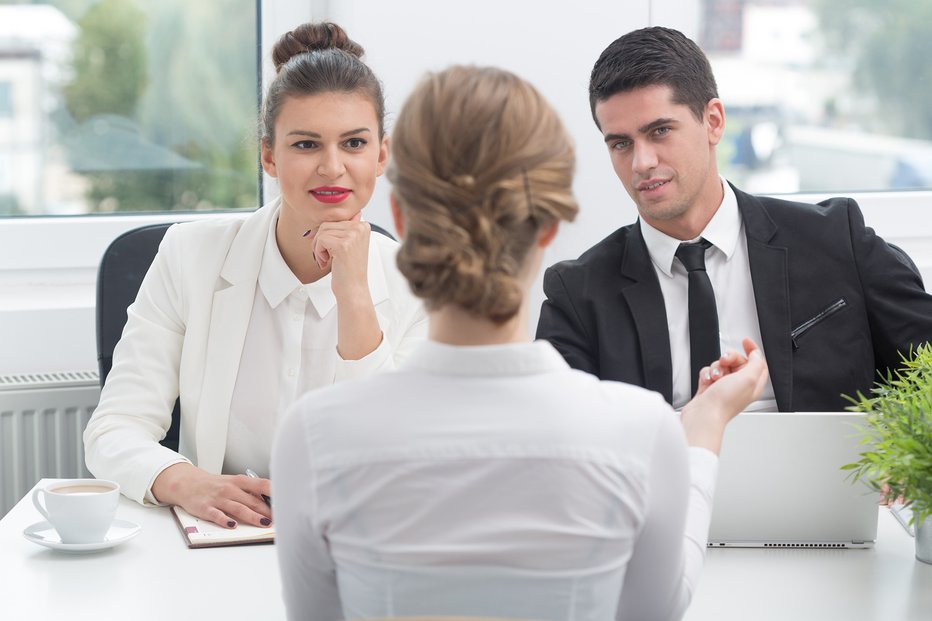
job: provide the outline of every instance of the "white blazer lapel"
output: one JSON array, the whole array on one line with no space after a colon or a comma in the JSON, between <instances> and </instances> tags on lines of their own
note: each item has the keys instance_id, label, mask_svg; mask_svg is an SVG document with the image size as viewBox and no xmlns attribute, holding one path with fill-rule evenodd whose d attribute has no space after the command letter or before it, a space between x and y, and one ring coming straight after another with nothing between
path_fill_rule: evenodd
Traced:
<instances>
[{"instance_id":1,"label":"white blazer lapel","mask_svg":"<svg viewBox=\"0 0 932 621\"><path fill-rule=\"evenodd\" d=\"M246 220L234 239L220 275L220 285L213 297L206 351L202 391L197 419L196 436L198 466L212 473L221 473L226 445L231 402L253 305L262 253L272 219L277 217L278 205L277 201L260 210Z\"/></svg>"}]
</instances>

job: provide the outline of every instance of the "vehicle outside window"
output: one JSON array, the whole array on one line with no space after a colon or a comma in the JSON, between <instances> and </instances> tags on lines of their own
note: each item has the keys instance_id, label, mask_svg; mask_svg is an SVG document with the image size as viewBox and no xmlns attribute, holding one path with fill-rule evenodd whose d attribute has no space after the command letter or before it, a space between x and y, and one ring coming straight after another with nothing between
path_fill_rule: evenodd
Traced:
<instances>
[{"instance_id":1,"label":"vehicle outside window","mask_svg":"<svg viewBox=\"0 0 932 621\"><path fill-rule=\"evenodd\" d=\"M701 0L700 45L709 55L726 109L727 133L718 151L723 175L754 193L827 192L848 193L860 191L932 189L932 63L932 3L907 0Z\"/></svg>"}]
</instances>

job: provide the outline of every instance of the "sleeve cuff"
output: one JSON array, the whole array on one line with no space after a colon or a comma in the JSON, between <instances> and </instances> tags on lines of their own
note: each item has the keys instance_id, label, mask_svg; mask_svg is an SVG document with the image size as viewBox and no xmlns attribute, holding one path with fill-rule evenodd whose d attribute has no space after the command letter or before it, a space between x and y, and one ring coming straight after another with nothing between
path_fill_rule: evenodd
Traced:
<instances>
[{"instance_id":1,"label":"sleeve cuff","mask_svg":"<svg viewBox=\"0 0 932 621\"><path fill-rule=\"evenodd\" d=\"M143 504L147 506L168 506L167 503L162 503L156 500L152 492L152 486L154 482L163 471L169 467L178 463L191 463L189 460L179 455L178 458L165 464L159 469L154 474L151 478L147 487L143 500Z\"/></svg>"},{"instance_id":2,"label":"sleeve cuff","mask_svg":"<svg viewBox=\"0 0 932 621\"><path fill-rule=\"evenodd\" d=\"M392 362L392 350L383 331L381 341L377 348L363 358L356 360L345 360L336 352L337 361L335 370L334 383L368 376L390 367Z\"/></svg>"}]
</instances>

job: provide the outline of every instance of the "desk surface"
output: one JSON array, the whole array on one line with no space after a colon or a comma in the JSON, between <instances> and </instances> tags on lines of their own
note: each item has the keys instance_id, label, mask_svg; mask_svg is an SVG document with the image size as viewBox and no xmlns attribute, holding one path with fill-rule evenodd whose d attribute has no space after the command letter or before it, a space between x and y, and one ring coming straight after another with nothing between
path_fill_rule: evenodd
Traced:
<instances>
[{"instance_id":1,"label":"desk surface","mask_svg":"<svg viewBox=\"0 0 932 621\"><path fill-rule=\"evenodd\" d=\"M0 522L0 617L14 621L69 619L103 621L121 619L172 621L219 619L226 621L285 618L274 546L266 545L188 550L167 508L145 508L123 498L116 517L141 524L142 530L136 538L112 549L85 555L69 555L33 544L21 536L24 528L42 519L26 495ZM774 620L929 621L932 617L932 566L914 560L914 543L885 508L881 510L877 545L871 550L710 549L705 569L686 621Z\"/></svg>"},{"instance_id":2,"label":"desk surface","mask_svg":"<svg viewBox=\"0 0 932 621\"><path fill-rule=\"evenodd\" d=\"M285 619L285 613L274 545L258 545L216 548L188 549L181 533L167 508L143 507L123 497L116 518L141 524L141 531L135 538L113 548L89 554L75 555L45 548L25 539L21 531L43 518L32 505L29 493L0 522L0 618L11 621L94 620L174 621L222 619L226 621Z\"/></svg>"}]
</instances>

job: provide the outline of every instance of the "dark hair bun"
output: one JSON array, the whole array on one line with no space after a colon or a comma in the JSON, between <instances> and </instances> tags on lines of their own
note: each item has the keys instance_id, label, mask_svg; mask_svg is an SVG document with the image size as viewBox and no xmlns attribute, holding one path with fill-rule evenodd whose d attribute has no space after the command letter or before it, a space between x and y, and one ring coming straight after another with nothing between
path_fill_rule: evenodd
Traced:
<instances>
[{"instance_id":1,"label":"dark hair bun","mask_svg":"<svg viewBox=\"0 0 932 621\"><path fill-rule=\"evenodd\" d=\"M360 59L364 53L364 48L351 39L340 26L331 22L306 23L284 34L275 45L272 52L272 58L277 73L293 56L318 50L339 49Z\"/></svg>"}]
</instances>

